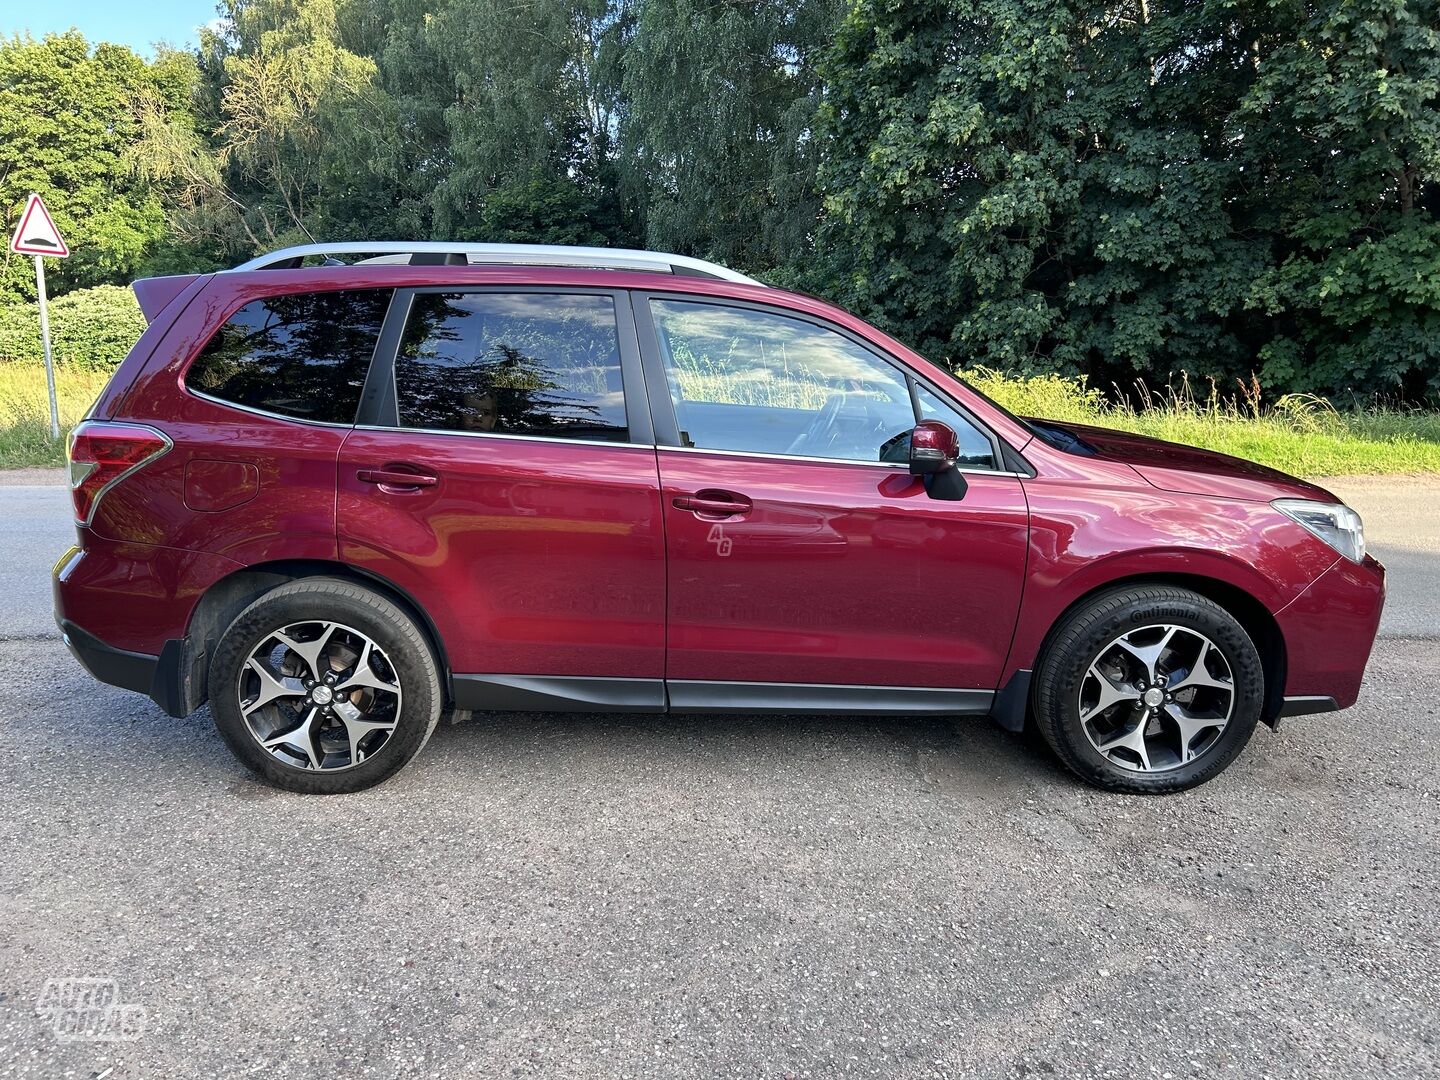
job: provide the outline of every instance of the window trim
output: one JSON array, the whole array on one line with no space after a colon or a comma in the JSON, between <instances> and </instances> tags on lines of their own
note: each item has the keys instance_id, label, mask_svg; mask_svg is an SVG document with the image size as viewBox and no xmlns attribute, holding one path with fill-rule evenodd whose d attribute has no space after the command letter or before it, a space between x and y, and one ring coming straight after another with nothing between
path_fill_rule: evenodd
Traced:
<instances>
[{"instance_id":1,"label":"window trim","mask_svg":"<svg viewBox=\"0 0 1440 1080\"><path fill-rule=\"evenodd\" d=\"M580 439L571 437L441 429L399 428L378 424L359 423L354 426L356 430L375 432L402 432L429 435L490 440L515 441L573 445L593 448L653 452L656 448L653 443L622 442L594 439Z\"/></svg>"},{"instance_id":2,"label":"window trim","mask_svg":"<svg viewBox=\"0 0 1440 1080\"><path fill-rule=\"evenodd\" d=\"M471 286L437 285L397 288L361 398L361 406L355 426L375 430L424 434L493 437L603 447L654 446L654 435L639 344L632 307L623 290L578 286L500 284ZM564 296L605 296L612 301L620 363L622 388L628 432L626 440L504 432L486 432L401 426L399 419L395 373L399 349L416 295L425 294L495 294L510 295L519 293Z\"/></svg>"},{"instance_id":3,"label":"window trim","mask_svg":"<svg viewBox=\"0 0 1440 1080\"><path fill-rule=\"evenodd\" d=\"M757 451L746 451L685 446L670 446L662 445L657 447L660 452L671 453L702 454L775 461L796 462L831 465L845 465L873 469L880 469L908 474L909 465L903 463L797 455L780 455ZM1031 478L1029 473L956 465L956 471L969 475L1024 478Z\"/></svg>"},{"instance_id":4,"label":"window trim","mask_svg":"<svg viewBox=\"0 0 1440 1080\"><path fill-rule=\"evenodd\" d=\"M349 430L357 426L354 422L340 421L319 421L266 410L220 398L194 389L182 382L181 387L183 392L191 397L225 408L240 411L247 414L267 419L315 427L342 430Z\"/></svg>"},{"instance_id":5,"label":"window trim","mask_svg":"<svg viewBox=\"0 0 1440 1080\"><path fill-rule=\"evenodd\" d=\"M393 379L391 374L400 339L409 315L413 290L398 287L393 294L362 391L356 417L355 427L378 422L388 398L393 398ZM387 386L391 392L387 396Z\"/></svg>"},{"instance_id":6,"label":"window trim","mask_svg":"<svg viewBox=\"0 0 1440 1080\"><path fill-rule=\"evenodd\" d=\"M647 291L631 290L636 322L640 330L641 351L646 363L646 375L658 448L740 455L778 461L803 460L904 468L898 464L843 458L809 457L762 451L744 451L684 446L681 440L658 331L651 309L654 300L704 304L724 308L750 310L803 322L838 334L893 369L902 380L922 387L969 422L991 444L992 468L968 467L959 471L981 475L1018 475L1008 469L1005 443L971 411L949 393L864 337L828 319L775 304L743 299L668 291Z\"/></svg>"},{"instance_id":7,"label":"window trim","mask_svg":"<svg viewBox=\"0 0 1440 1080\"><path fill-rule=\"evenodd\" d=\"M386 339L385 334L394 311L396 297L400 290L392 286L365 286L275 292L244 299L229 310L202 343L192 351L179 371L177 380L183 393L206 402L265 418L323 428L350 429L358 423L365 407L365 395ZM389 292L391 297L381 321L381 327L366 366L366 372L354 415L348 420L324 421L282 413L227 399L197 389L188 382L193 370L211 344L240 311L255 303L263 303L277 298L354 292Z\"/></svg>"}]
</instances>

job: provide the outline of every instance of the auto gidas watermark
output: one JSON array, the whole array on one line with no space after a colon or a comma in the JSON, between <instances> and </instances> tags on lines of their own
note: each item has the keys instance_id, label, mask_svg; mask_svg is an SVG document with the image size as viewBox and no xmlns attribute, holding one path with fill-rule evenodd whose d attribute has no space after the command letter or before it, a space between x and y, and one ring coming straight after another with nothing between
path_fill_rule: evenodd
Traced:
<instances>
[{"instance_id":1,"label":"auto gidas watermark","mask_svg":"<svg viewBox=\"0 0 1440 1080\"><path fill-rule=\"evenodd\" d=\"M149 1023L149 1013L142 1005L123 1002L119 982L113 978L100 976L56 977L46 982L36 1003L35 1013L45 1019L58 1040L64 1042L129 1042L142 1037Z\"/></svg>"}]
</instances>

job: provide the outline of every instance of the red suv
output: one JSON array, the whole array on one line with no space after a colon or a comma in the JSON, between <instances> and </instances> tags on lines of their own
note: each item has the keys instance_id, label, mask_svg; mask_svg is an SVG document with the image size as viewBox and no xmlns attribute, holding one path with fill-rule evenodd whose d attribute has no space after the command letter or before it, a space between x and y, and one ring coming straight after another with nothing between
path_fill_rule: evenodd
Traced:
<instances>
[{"instance_id":1,"label":"red suv","mask_svg":"<svg viewBox=\"0 0 1440 1080\"><path fill-rule=\"evenodd\" d=\"M693 259L644 252L462 244L338 244L287 249L226 272L136 282L149 327L71 439L70 470L79 541L54 568L57 619L74 654L97 679L144 693L177 718L208 702L221 735L244 763L276 785L302 792L357 791L389 777L421 749L444 709L988 715L1012 731L1033 723L1065 764L1090 783L1128 792L1174 792L1213 778L1243 750L1257 723L1353 704L1383 607L1384 569L1365 552L1359 517L1322 488L1234 458L1110 431L1017 418L880 331L834 307Z\"/></svg>"}]
</instances>

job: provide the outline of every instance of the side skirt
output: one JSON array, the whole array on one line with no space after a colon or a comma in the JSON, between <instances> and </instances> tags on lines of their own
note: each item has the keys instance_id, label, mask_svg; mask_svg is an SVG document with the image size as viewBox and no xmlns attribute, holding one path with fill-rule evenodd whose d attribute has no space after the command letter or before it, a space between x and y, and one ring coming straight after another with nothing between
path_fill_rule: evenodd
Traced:
<instances>
[{"instance_id":1,"label":"side skirt","mask_svg":"<svg viewBox=\"0 0 1440 1080\"><path fill-rule=\"evenodd\" d=\"M537 676L454 674L453 678L455 707L468 710L675 713L807 713L841 715L984 715L990 712L996 695L989 690L911 687L674 680Z\"/></svg>"},{"instance_id":2,"label":"side skirt","mask_svg":"<svg viewBox=\"0 0 1440 1080\"><path fill-rule=\"evenodd\" d=\"M918 714L983 715L988 712L995 693L988 690L911 687L670 680L668 684L671 712L700 713L807 713L853 715L913 715Z\"/></svg>"},{"instance_id":3,"label":"side skirt","mask_svg":"<svg viewBox=\"0 0 1440 1080\"><path fill-rule=\"evenodd\" d=\"M453 698L457 708L474 711L544 711L662 713L666 711L664 681L659 679L453 674Z\"/></svg>"}]
</instances>

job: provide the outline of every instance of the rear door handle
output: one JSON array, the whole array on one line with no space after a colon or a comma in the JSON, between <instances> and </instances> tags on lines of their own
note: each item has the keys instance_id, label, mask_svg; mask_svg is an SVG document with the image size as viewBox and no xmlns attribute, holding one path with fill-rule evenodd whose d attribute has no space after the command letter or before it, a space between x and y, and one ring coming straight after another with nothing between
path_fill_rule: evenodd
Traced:
<instances>
[{"instance_id":1,"label":"rear door handle","mask_svg":"<svg viewBox=\"0 0 1440 1080\"><path fill-rule=\"evenodd\" d=\"M753 508L753 502L744 495L717 489L704 489L692 495L677 496L672 499L672 505L677 509L686 510L700 514L721 515L731 515L749 513Z\"/></svg>"},{"instance_id":2,"label":"rear door handle","mask_svg":"<svg viewBox=\"0 0 1440 1080\"><path fill-rule=\"evenodd\" d=\"M393 468L383 469L359 469L356 474L358 480L378 485L386 489L415 489L433 487L438 484L438 477L427 473L414 472Z\"/></svg>"}]
</instances>

